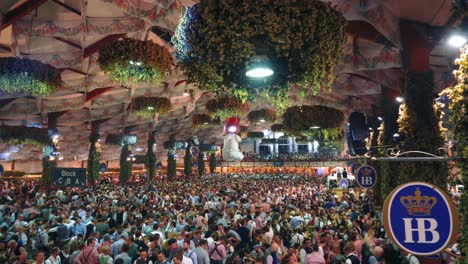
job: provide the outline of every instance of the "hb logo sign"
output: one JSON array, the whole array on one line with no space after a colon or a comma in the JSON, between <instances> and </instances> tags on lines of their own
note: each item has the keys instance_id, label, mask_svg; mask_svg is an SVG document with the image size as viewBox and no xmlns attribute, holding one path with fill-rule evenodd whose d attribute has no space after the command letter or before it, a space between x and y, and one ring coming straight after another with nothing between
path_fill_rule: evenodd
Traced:
<instances>
[{"instance_id":1,"label":"hb logo sign","mask_svg":"<svg viewBox=\"0 0 468 264\"><path fill-rule=\"evenodd\" d=\"M431 184L422 182L411 182L399 186L388 196L385 202L383 212L383 217L385 228L390 237L399 247L412 254L422 256L433 255L445 249L451 242L454 237L458 232L459 220L457 212L450 198L441 190L437 187Z\"/></svg>"},{"instance_id":2,"label":"hb logo sign","mask_svg":"<svg viewBox=\"0 0 468 264\"><path fill-rule=\"evenodd\" d=\"M377 175L375 169L372 167L367 165L363 165L357 169L356 172L356 179L359 185L364 188L369 188L373 187L376 183L377 179Z\"/></svg>"}]
</instances>

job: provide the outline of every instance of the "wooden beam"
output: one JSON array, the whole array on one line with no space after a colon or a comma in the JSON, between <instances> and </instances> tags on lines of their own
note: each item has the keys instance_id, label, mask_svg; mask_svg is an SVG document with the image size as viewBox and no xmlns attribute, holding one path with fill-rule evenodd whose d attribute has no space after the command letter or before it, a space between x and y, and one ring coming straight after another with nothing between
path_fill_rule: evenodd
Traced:
<instances>
[{"instance_id":1,"label":"wooden beam","mask_svg":"<svg viewBox=\"0 0 468 264\"><path fill-rule=\"evenodd\" d=\"M74 42L61 37L52 37L52 38L64 43L65 43L76 48L81 50L82 46Z\"/></svg>"},{"instance_id":2,"label":"wooden beam","mask_svg":"<svg viewBox=\"0 0 468 264\"><path fill-rule=\"evenodd\" d=\"M61 71L62 72L67 70L73 72L86 76L92 76L94 75L90 75L82 71L69 67L60 69Z\"/></svg>"},{"instance_id":3,"label":"wooden beam","mask_svg":"<svg viewBox=\"0 0 468 264\"><path fill-rule=\"evenodd\" d=\"M110 87L98 88L86 93L85 103L86 102L87 102L110 90L114 88L116 86L108 86Z\"/></svg>"},{"instance_id":4,"label":"wooden beam","mask_svg":"<svg viewBox=\"0 0 468 264\"><path fill-rule=\"evenodd\" d=\"M0 27L0 31L8 27L32 11L36 9L43 4L49 0L28 0L13 10L7 13L4 17L3 22Z\"/></svg>"},{"instance_id":5,"label":"wooden beam","mask_svg":"<svg viewBox=\"0 0 468 264\"><path fill-rule=\"evenodd\" d=\"M11 48L3 44L0 44L0 49L3 50L10 52L11 52Z\"/></svg>"},{"instance_id":6,"label":"wooden beam","mask_svg":"<svg viewBox=\"0 0 468 264\"><path fill-rule=\"evenodd\" d=\"M74 13L78 15L79 16L81 16L81 12L78 10L58 0L53 0L51 1L57 4Z\"/></svg>"},{"instance_id":7,"label":"wooden beam","mask_svg":"<svg viewBox=\"0 0 468 264\"><path fill-rule=\"evenodd\" d=\"M111 35L107 36L93 44L85 48L83 55L83 59L87 58L96 52L106 44L110 42L118 40L118 39L123 37L127 34L113 34L115 35Z\"/></svg>"}]
</instances>

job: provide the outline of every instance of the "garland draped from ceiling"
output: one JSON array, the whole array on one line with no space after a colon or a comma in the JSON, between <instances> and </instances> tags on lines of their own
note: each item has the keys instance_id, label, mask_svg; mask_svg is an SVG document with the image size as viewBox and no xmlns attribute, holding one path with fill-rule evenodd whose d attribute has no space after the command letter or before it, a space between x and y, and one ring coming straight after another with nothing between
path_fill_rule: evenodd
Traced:
<instances>
[{"instance_id":1,"label":"garland draped from ceiling","mask_svg":"<svg viewBox=\"0 0 468 264\"><path fill-rule=\"evenodd\" d=\"M0 143L12 145L16 145L29 144L41 147L50 143L50 139L47 128L40 128L20 126L0 126Z\"/></svg>"},{"instance_id":2,"label":"garland draped from ceiling","mask_svg":"<svg viewBox=\"0 0 468 264\"><path fill-rule=\"evenodd\" d=\"M262 119L264 123L265 122L274 122L276 119L276 113L274 110L270 109L259 109L261 110L257 110L251 111L248 115L248 120L251 122L256 123L261 121Z\"/></svg>"}]
</instances>

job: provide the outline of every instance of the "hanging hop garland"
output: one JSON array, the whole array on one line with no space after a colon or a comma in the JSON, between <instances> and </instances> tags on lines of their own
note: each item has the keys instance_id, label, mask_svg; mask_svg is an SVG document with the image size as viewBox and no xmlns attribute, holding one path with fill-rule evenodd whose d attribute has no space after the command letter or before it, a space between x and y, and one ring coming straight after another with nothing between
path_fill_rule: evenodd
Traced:
<instances>
[{"instance_id":1,"label":"hanging hop garland","mask_svg":"<svg viewBox=\"0 0 468 264\"><path fill-rule=\"evenodd\" d=\"M41 62L24 58L7 57L5 58L0 58L0 90L10 93L29 93L34 96L43 96L51 94L61 85L61 75L60 71L49 65Z\"/></svg>"},{"instance_id":2,"label":"hanging hop garland","mask_svg":"<svg viewBox=\"0 0 468 264\"><path fill-rule=\"evenodd\" d=\"M240 114L248 110L248 103L236 98L231 98L226 96L221 98L213 99L209 100L206 104L206 110L208 114L212 116L212 118L218 118L222 120L228 117L238 116Z\"/></svg>"},{"instance_id":3,"label":"hanging hop garland","mask_svg":"<svg viewBox=\"0 0 468 264\"><path fill-rule=\"evenodd\" d=\"M262 110L257 110L251 111L248 115L248 120L251 122L256 123L261 121L262 120L265 122L274 122L276 119L276 113L274 110L268 109L260 109Z\"/></svg>"},{"instance_id":4,"label":"hanging hop garland","mask_svg":"<svg viewBox=\"0 0 468 264\"><path fill-rule=\"evenodd\" d=\"M265 87L275 96L289 90L288 83L299 83L306 91L311 87L315 95L324 86L330 87L335 77L335 70L342 57L342 49L347 39L345 28L346 21L342 14L328 4L313 0L271 0L257 1L243 0L237 1L203 0L188 9L178 26L172 40L175 46L178 63L185 72L189 82L197 82L202 89L217 91L221 89L230 90L234 95L252 99L258 91ZM244 75L254 55L266 56L275 73L265 81L255 82Z\"/></svg>"},{"instance_id":5,"label":"hanging hop garland","mask_svg":"<svg viewBox=\"0 0 468 264\"><path fill-rule=\"evenodd\" d=\"M163 114L168 112L172 108L172 104L169 98L163 97L137 97L132 101L133 107L133 113L138 116L146 118L153 118L157 114Z\"/></svg>"},{"instance_id":6,"label":"hanging hop garland","mask_svg":"<svg viewBox=\"0 0 468 264\"><path fill-rule=\"evenodd\" d=\"M158 82L162 80L163 75L171 71L174 63L171 53L166 48L154 43L150 41L144 41L127 38L109 43L99 50L99 57L97 61L104 72L109 75L111 79L119 83L126 83L131 80L134 83L152 82L154 81Z\"/></svg>"},{"instance_id":7,"label":"hanging hop garland","mask_svg":"<svg viewBox=\"0 0 468 264\"><path fill-rule=\"evenodd\" d=\"M292 135L301 135L306 132L310 131L313 127L317 127L320 129L312 129L313 130L327 129L334 128L340 128L343 124L344 120L344 116L343 112L337 109L319 105L313 106L304 105L302 106L294 106L287 109L283 116L284 125L287 132Z\"/></svg>"}]
</instances>

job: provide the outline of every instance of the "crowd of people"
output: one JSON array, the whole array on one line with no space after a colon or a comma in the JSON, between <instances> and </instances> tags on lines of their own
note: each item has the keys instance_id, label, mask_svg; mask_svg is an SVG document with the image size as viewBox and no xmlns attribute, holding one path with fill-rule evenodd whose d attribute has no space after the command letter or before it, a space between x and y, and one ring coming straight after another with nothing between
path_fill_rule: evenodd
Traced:
<instances>
[{"instance_id":1,"label":"crowd of people","mask_svg":"<svg viewBox=\"0 0 468 264\"><path fill-rule=\"evenodd\" d=\"M18 192L5 193L1 198L0 213L0 263L76 264L148 264L249 264L307 264L344 263L348 264L405 263L419 263L419 259L398 249L388 239L382 223L380 211L373 207L370 194L351 189L338 194L329 189L316 177L257 177L225 175L209 175L203 178L180 181L135 182L123 185L102 182L86 189L64 189L40 191L36 185L30 185ZM439 263L450 263L453 259L450 254L441 254ZM456 243L452 249L457 254Z\"/></svg>"}]
</instances>

